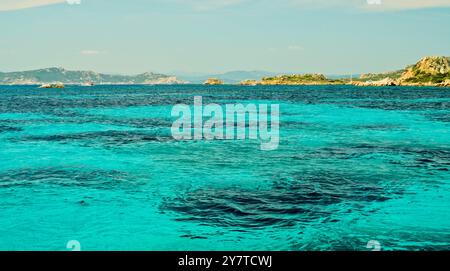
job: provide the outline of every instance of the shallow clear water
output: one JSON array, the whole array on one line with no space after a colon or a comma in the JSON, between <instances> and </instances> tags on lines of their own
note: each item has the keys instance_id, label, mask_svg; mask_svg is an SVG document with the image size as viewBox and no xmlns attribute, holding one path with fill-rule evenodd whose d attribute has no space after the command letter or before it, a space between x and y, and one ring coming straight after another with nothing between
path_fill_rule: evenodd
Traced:
<instances>
[{"instance_id":1,"label":"shallow clear water","mask_svg":"<svg viewBox=\"0 0 450 271\"><path fill-rule=\"evenodd\" d=\"M367 250L366 245L369 240L377 240L384 250L450 250L450 90L435 88L361 88L348 86L286 87L192 86L122 86L70 87L63 90L48 90L32 87L0 86L0 229L0 250L66 250L68 240L79 240L82 250ZM280 149L271 152L261 151L257 141L174 141L170 133L172 106L178 103L192 104L194 95L202 95L205 103L279 103L281 112Z\"/></svg>"}]
</instances>

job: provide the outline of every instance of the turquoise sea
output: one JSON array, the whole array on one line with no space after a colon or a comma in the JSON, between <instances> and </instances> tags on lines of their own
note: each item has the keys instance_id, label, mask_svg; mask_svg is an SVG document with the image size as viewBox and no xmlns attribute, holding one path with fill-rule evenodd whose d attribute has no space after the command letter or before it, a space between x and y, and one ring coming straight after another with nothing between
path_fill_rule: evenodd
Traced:
<instances>
[{"instance_id":1,"label":"turquoise sea","mask_svg":"<svg viewBox=\"0 0 450 271\"><path fill-rule=\"evenodd\" d=\"M450 89L402 87L363 88L348 86L259 86L255 87L182 85L178 86L122 86L68 87L62 90L38 89L34 86L0 86L0 250L66 250L67 241L78 240L82 250L368 250L367 243L372 240L378 242L383 250L450 250ZM273 151L261 151L259 142L253 140L177 141L172 138L170 128L174 120L169 113L176 103L192 104L195 96L202 96L204 103L268 103L281 105L280 147Z\"/></svg>"}]
</instances>

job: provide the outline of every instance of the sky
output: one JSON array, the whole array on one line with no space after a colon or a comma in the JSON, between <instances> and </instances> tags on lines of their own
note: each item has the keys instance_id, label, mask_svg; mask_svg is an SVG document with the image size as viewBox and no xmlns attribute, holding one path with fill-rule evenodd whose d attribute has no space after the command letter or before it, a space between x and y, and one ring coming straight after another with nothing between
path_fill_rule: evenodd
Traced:
<instances>
[{"instance_id":1,"label":"sky","mask_svg":"<svg viewBox=\"0 0 450 271\"><path fill-rule=\"evenodd\" d=\"M133 74L145 72L156 72L170 74L221 73L238 70L301 73L352 74L388 71L399 69L429 55L450 55L450 0L125 0L0 0L0 72L18 71L50 67L62 67L75 70L91 70L108 73Z\"/></svg>"}]
</instances>

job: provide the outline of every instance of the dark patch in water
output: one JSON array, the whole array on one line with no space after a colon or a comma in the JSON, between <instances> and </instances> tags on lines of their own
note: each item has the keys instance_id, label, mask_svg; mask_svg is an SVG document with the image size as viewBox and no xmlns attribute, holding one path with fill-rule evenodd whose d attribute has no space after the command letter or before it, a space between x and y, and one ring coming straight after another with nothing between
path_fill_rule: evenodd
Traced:
<instances>
[{"instance_id":1,"label":"dark patch in water","mask_svg":"<svg viewBox=\"0 0 450 271\"><path fill-rule=\"evenodd\" d=\"M400 125L386 124L373 124L371 125L362 125L354 126L354 128L359 129L375 130L388 131L403 129L404 128Z\"/></svg>"},{"instance_id":2,"label":"dark patch in water","mask_svg":"<svg viewBox=\"0 0 450 271\"><path fill-rule=\"evenodd\" d=\"M55 135L35 136L31 136L23 137L19 140L30 141L43 141L58 142L67 143L75 141L91 141L94 145L98 141L105 145L112 146L118 146L132 144L139 144L151 142L161 142L170 141L174 139L170 136L158 135L142 132L136 131L102 131L98 132L87 132L83 133L63 134Z\"/></svg>"},{"instance_id":3,"label":"dark patch in water","mask_svg":"<svg viewBox=\"0 0 450 271\"><path fill-rule=\"evenodd\" d=\"M450 110L450 104L450 90L440 88L414 87L406 88L393 87L377 88L363 88L343 86L257 86L251 89L237 86L203 87L197 88L189 86L97 86L88 90L76 87L64 89L56 93L50 90L37 89L33 87L6 87L0 102L0 112L22 113L26 112L45 113L53 113L75 108L115 108L135 106L187 104L192 104L194 94L203 96L204 103L216 103L223 104L224 98L228 101L243 100L268 100L292 103L315 104L324 103L342 105L352 107L374 108L388 110L413 110L417 111L436 110ZM420 103L413 100L421 99ZM423 99L435 99L429 101Z\"/></svg>"},{"instance_id":4,"label":"dark patch in water","mask_svg":"<svg viewBox=\"0 0 450 271\"><path fill-rule=\"evenodd\" d=\"M19 124L24 126L32 124L79 124L94 123L106 125L110 125L127 127L138 128L170 128L173 122L173 121L168 119L150 118L125 118L103 117L98 116L94 115L88 115L72 113L68 112L70 113L65 114L55 113L50 114L59 117L57 118L23 119L19 120L5 119L7 120L1 120L2 123L9 124Z\"/></svg>"},{"instance_id":5,"label":"dark patch in water","mask_svg":"<svg viewBox=\"0 0 450 271\"><path fill-rule=\"evenodd\" d=\"M196 221L200 223L214 224L226 227L256 228L271 227L292 227L300 223L330 217L336 209L331 206L344 202L355 208L369 201L384 201L390 198L383 194L383 189L373 181L362 181L352 180L345 177L330 173L317 172L293 175L293 180L280 180L274 183L270 190L251 190L235 188L216 188L202 189L187 193L173 200L166 200L161 209L174 211L182 215L178 220L185 221Z\"/></svg>"},{"instance_id":6,"label":"dark patch in water","mask_svg":"<svg viewBox=\"0 0 450 271\"><path fill-rule=\"evenodd\" d=\"M19 132L24 130L18 127L14 127L10 126L0 125L0 133L9 132Z\"/></svg>"},{"instance_id":7,"label":"dark patch in water","mask_svg":"<svg viewBox=\"0 0 450 271\"><path fill-rule=\"evenodd\" d=\"M416 111L437 110L450 110L450 102L432 102L434 101L426 102L417 102L409 100L407 96L403 96L402 99L396 100L383 100L381 97L376 99L370 100L358 100L342 102L336 102L339 104L349 106L356 106L364 108L376 109L391 110L402 111L400 110ZM420 99L423 97L416 97L420 93L415 93L416 98ZM394 97L390 97L386 97L389 99Z\"/></svg>"},{"instance_id":8,"label":"dark patch in water","mask_svg":"<svg viewBox=\"0 0 450 271\"><path fill-rule=\"evenodd\" d=\"M439 171L443 168L450 168L450 149L435 149L419 146L415 147L398 145L383 145L361 144L351 145L343 147L330 147L322 148L311 153L307 153L300 155L293 156L292 159L301 160L324 158L325 159L347 159L360 158L367 155L378 154L385 154L388 156L399 154L403 155L402 161L397 161L391 160L391 164L395 164L402 165L406 167L420 167L432 169L440 168Z\"/></svg>"},{"instance_id":9,"label":"dark patch in water","mask_svg":"<svg viewBox=\"0 0 450 271\"><path fill-rule=\"evenodd\" d=\"M188 238L193 240L197 239L201 239L205 240L209 238L206 237L191 235L183 235L179 237L184 238Z\"/></svg>"},{"instance_id":10,"label":"dark patch in water","mask_svg":"<svg viewBox=\"0 0 450 271\"><path fill-rule=\"evenodd\" d=\"M7 188L19 186L29 186L46 184L51 185L68 186L91 187L101 189L113 189L119 186L132 187L140 184L138 181L133 181L133 178L124 172L116 171L94 170L55 168L47 168L35 169L26 168L18 170L13 170L5 171L0 173L0 187ZM80 202L82 205L86 202Z\"/></svg>"}]
</instances>

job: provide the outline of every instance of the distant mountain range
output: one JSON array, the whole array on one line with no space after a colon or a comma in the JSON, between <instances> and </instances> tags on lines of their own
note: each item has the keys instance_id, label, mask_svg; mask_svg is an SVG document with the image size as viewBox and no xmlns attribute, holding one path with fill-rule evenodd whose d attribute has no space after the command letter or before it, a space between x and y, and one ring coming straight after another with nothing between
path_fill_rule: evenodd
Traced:
<instances>
[{"instance_id":1,"label":"distant mountain range","mask_svg":"<svg viewBox=\"0 0 450 271\"><path fill-rule=\"evenodd\" d=\"M258 80L263 77L272 76L278 75L276 73L264 71L231 71L226 73L218 74L196 75L183 74L176 76L181 79L189 82L195 84L201 84L208 80L209 78L213 78L221 80L226 84L236 84L242 81L247 80Z\"/></svg>"},{"instance_id":2,"label":"distant mountain range","mask_svg":"<svg viewBox=\"0 0 450 271\"><path fill-rule=\"evenodd\" d=\"M221 80L226 84L236 84L244 80L257 80L263 77L276 75L275 73L263 71L233 71L220 74L208 74L204 75L192 74L194 75L186 74L175 76L149 72L136 75L119 75L99 73L92 71L78 71L68 70L61 68L52 67L43 69L15 72L0 72L0 85L33 85L59 83L68 84L83 84L87 83L100 84L182 84L187 83L198 84L202 84L210 78L216 78Z\"/></svg>"},{"instance_id":3,"label":"distant mountain range","mask_svg":"<svg viewBox=\"0 0 450 271\"><path fill-rule=\"evenodd\" d=\"M450 86L450 58L445 56L432 56L423 58L418 62L403 69L391 72L363 74L359 76L332 75L327 77L321 74L280 74L264 71L233 71L221 74L195 75L186 74L177 76L154 73L144 73L136 75L115 75L98 73L91 71L71 71L61 68L50 68L19 72L0 73L0 85L38 85L59 83L64 84L183 84L187 83L198 84L231 84L254 85L314 85L337 84L353 84L361 86Z\"/></svg>"},{"instance_id":4,"label":"distant mountain range","mask_svg":"<svg viewBox=\"0 0 450 271\"><path fill-rule=\"evenodd\" d=\"M0 72L0 84L7 85L21 84L23 85L46 84L56 83L71 84L83 84L87 83L100 84L174 84L185 83L185 81L179 80L175 76L153 73L144 73L132 76L133 75L115 75L98 73L91 71L71 71L61 68L45 68L47 69L42 69L19 72L10 72L4 73Z\"/></svg>"}]
</instances>

